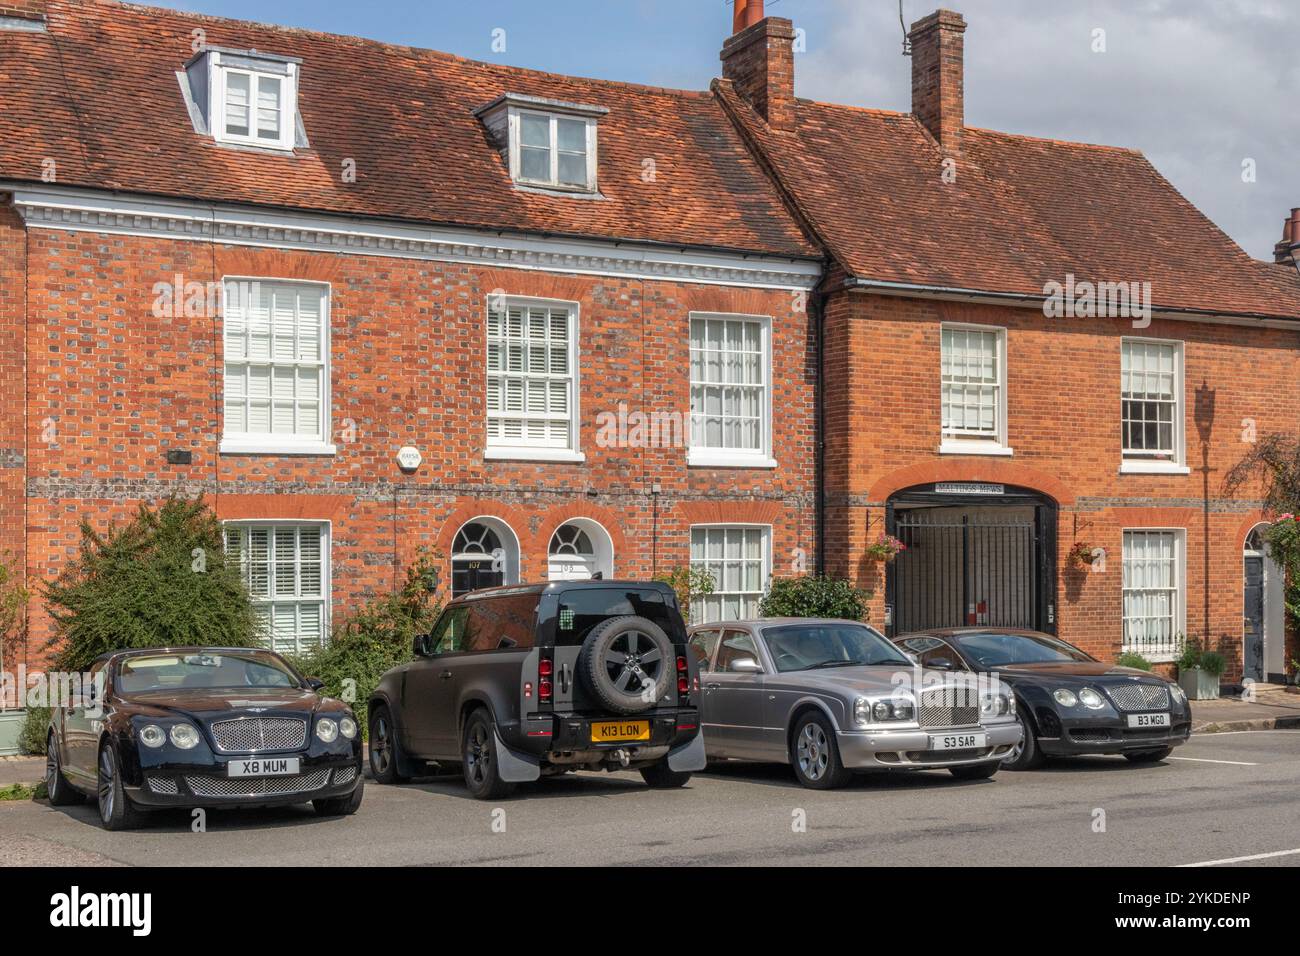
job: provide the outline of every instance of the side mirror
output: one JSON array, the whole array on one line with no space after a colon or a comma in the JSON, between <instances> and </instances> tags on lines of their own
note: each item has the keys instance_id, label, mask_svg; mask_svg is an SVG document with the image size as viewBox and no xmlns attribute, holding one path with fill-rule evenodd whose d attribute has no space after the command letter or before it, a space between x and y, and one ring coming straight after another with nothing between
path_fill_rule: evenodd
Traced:
<instances>
[{"instance_id":1,"label":"side mirror","mask_svg":"<svg viewBox=\"0 0 1300 956\"><path fill-rule=\"evenodd\" d=\"M415 656L427 656L427 641L428 635L424 634L417 634L412 641L412 651Z\"/></svg>"},{"instance_id":2,"label":"side mirror","mask_svg":"<svg viewBox=\"0 0 1300 956\"><path fill-rule=\"evenodd\" d=\"M325 688L325 682L319 678L313 677L306 677L306 683L309 688L314 691L319 691Z\"/></svg>"},{"instance_id":3,"label":"side mirror","mask_svg":"<svg viewBox=\"0 0 1300 956\"><path fill-rule=\"evenodd\" d=\"M762 667L756 660L750 657L742 657L730 661L729 670L733 672L744 673L762 673Z\"/></svg>"}]
</instances>

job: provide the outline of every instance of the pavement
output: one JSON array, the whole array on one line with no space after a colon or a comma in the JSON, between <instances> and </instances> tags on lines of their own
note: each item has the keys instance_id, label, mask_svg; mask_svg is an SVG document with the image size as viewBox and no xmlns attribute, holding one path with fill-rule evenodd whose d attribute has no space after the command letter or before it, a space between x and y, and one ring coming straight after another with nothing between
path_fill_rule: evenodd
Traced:
<instances>
[{"instance_id":1,"label":"pavement","mask_svg":"<svg viewBox=\"0 0 1300 956\"><path fill-rule=\"evenodd\" d=\"M1280 687L1256 685L1252 700L1246 701L1236 697L1222 697L1215 701L1192 701L1193 733L1210 733L1273 729L1300 728L1300 693L1294 693Z\"/></svg>"},{"instance_id":2,"label":"pavement","mask_svg":"<svg viewBox=\"0 0 1300 956\"><path fill-rule=\"evenodd\" d=\"M1003 771L990 781L959 782L943 771L862 776L844 790L820 792L801 789L785 766L729 764L693 777L687 788L671 791L650 791L635 774L576 774L521 787L514 798L494 803L469 799L458 777L430 778L395 788L368 783L363 806L352 818L318 818L306 807L208 812L200 833L187 810L159 813L141 830L113 834L100 829L91 804L56 809L43 801L0 801L0 864L265 866L270 865L782 865L1163 865L1198 864L1281 866L1300 864L1300 836L1296 829L1295 795L1300 786L1300 730L1273 730L1198 735L1159 765L1138 765L1114 756L1053 761L1044 770L1022 773Z\"/></svg>"}]
</instances>

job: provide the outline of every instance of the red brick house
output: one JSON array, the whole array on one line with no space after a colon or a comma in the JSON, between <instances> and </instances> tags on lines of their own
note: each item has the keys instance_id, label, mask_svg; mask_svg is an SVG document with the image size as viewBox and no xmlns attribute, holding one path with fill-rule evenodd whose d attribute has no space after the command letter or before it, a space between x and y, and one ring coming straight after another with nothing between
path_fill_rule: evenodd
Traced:
<instances>
[{"instance_id":1,"label":"red brick house","mask_svg":"<svg viewBox=\"0 0 1300 956\"><path fill-rule=\"evenodd\" d=\"M762 16L762 1L748 0L748 15L724 49L724 77L713 88L830 259L813 307L824 319L825 464L822 471L827 568L875 588L875 610L893 632L970 623L1016 625L1056 632L1104 659L1130 648L1156 661L1170 660L1179 635L1205 636L1227 652L1230 676L1280 677L1285 667L1281 573L1261 551L1259 502L1223 493L1221 479L1259 434L1298 430L1292 388L1300 371L1300 281L1287 253L1294 227L1274 264L1254 261L1183 198L1138 152L970 129L964 122L962 16L942 10L911 26L913 111L904 114L795 99L791 23ZM870 560L867 549L885 532L908 546L891 564ZM1132 294L1108 312L1088 307L1102 289ZM1069 557L1077 544L1092 555L1086 567Z\"/></svg>"},{"instance_id":2,"label":"red brick house","mask_svg":"<svg viewBox=\"0 0 1300 956\"><path fill-rule=\"evenodd\" d=\"M227 525L279 647L293 650L322 639L330 620L366 594L390 588L421 545L437 550L455 589L600 571L633 578L708 558L723 579L705 614L750 612L774 564L815 549L814 352L805 299L821 273L821 252L806 238L714 96L547 75L365 41L106 2L3 2L0 30L0 352L4 367L0 547L24 561L29 580L51 577L74 550L83 514L101 525L169 492L203 493ZM49 630L38 606L29 651L35 657Z\"/></svg>"},{"instance_id":3,"label":"red brick house","mask_svg":"<svg viewBox=\"0 0 1300 956\"><path fill-rule=\"evenodd\" d=\"M741 0L713 90L692 93L537 73L416 49L94 0L0 0L0 542L35 580L53 575L75 547L82 515L101 523L170 492L205 493L225 522L279 648L321 641L333 615L394 582L421 545L442 555L450 588L600 572L634 578L693 562L716 572L720 588L696 613L721 618L751 612L769 577L823 567L875 589L873 616L893 630L971 620L1042 627L1109 658L1125 646L1166 657L1176 634L1205 634L1238 647L1233 672L1281 673L1278 578L1252 544L1259 502L1221 495L1216 482L1243 451L1242 435L1297 428L1286 396L1297 371L1300 282L1292 268L1250 260L1134 152L997 134L964 126L960 17L940 12L913 27L914 112L902 115L796 99L792 24ZM1151 320L1079 314L1078 283L1122 284ZM910 546L892 564L870 560L868 547L886 531ZM1076 542L1096 554L1088 573L1069 562ZM1045 315L1053 282L1071 318ZM36 608L31 655L49 631ZM1250 642L1241 627L1247 604L1257 612Z\"/></svg>"}]
</instances>

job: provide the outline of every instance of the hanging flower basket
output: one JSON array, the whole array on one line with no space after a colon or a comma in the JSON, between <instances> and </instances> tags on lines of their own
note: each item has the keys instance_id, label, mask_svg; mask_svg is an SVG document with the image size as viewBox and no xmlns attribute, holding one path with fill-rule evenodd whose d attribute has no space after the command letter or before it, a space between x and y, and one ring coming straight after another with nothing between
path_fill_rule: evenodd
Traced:
<instances>
[{"instance_id":1,"label":"hanging flower basket","mask_svg":"<svg viewBox=\"0 0 1300 956\"><path fill-rule=\"evenodd\" d=\"M1069 564L1073 567L1086 570L1093 566L1095 546L1085 542L1076 542L1069 551L1068 558Z\"/></svg>"},{"instance_id":2,"label":"hanging flower basket","mask_svg":"<svg viewBox=\"0 0 1300 956\"><path fill-rule=\"evenodd\" d=\"M900 553L906 550L906 545L899 539L893 536L882 533L875 542L867 547L866 552L869 559L890 562Z\"/></svg>"}]
</instances>

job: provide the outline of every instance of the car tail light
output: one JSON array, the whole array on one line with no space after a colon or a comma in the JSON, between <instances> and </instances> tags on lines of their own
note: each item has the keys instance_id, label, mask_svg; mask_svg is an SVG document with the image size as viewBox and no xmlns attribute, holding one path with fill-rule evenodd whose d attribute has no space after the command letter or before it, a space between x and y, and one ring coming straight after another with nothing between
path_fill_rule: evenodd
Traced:
<instances>
[{"instance_id":1,"label":"car tail light","mask_svg":"<svg viewBox=\"0 0 1300 956\"><path fill-rule=\"evenodd\" d=\"M547 703L551 702L553 689L552 682L548 679L542 679L538 685L538 698L540 702Z\"/></svg>"},{"instance_id":2,"label":"car tail light","mask_svg":"<svg viewBox=\"0 0 1300 956\"><path fill-rule=\"evenodd\" d=\"M551 659L544 658L539 661L538 672L541 677L549 677L553 672L553 663Z\"/></svg>"},{"instance_id":3,"label":"car tail light","mask_svg":"<svg viewBox=\"0 0 1300 956\"><path fill-rule=\"evenodd\" d=\"M549 656L552 652L549 648L540 652L545 656L540 656L537 665L537 697L538 705L542 707L550 707L553 703L553 675L555 670L553 658Z\"/></svg>"},{"instance_id":4,"label":"car tail light","mask_svg":"<svg viewBox=\"0 0 1300 956\"><path fill-rule=\"evenodd\" d=\"M688 669L687 658L679 656L676 661L676 668L679 673L685 673Z\"/></svg>"},{"instance_id":5,"label":"car tail light","mask_svg":"<svg viewBox=\"0 0 1300 956\"><path fill-rule=\"evenodd\" d=\"M681 676L678 680L678 692L681 694L688 694L690 687L690 683L687 677Z\"/></svg>"},{"instance_id":6,"label":"car tail light","mask_svg":"<svg viewBox=\"0 0 1300 956\"><path fill-rule=\"evenodd\" d=\"M532 682L525 682L524 687L524 695L525 699L531 699L533 690L533 686Z\"/></svg>"}]
</instances>

